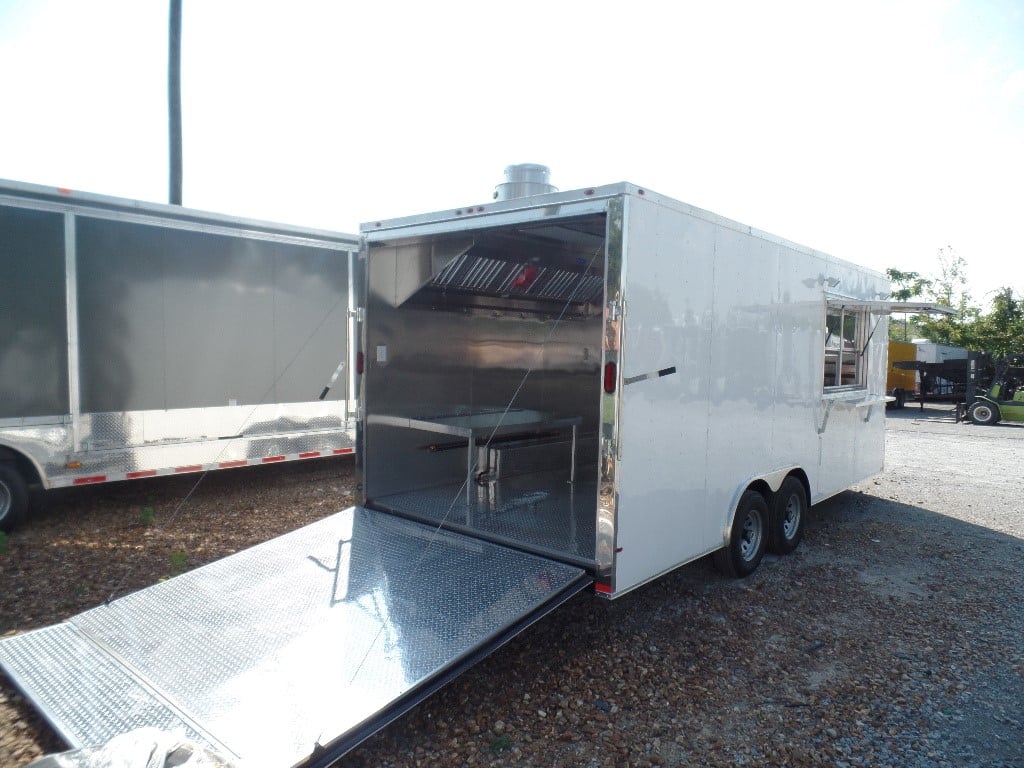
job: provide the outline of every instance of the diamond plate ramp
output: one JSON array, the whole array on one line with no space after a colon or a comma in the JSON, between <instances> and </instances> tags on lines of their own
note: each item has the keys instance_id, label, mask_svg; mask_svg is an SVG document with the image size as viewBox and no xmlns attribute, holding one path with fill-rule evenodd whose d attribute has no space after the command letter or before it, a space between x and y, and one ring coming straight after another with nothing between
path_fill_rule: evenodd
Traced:
<instances>
[{"instance_id":1,"label":"diamond plate ramp","mask_svg":"<svg viewBox=\"0 0 1024 768\"><path fill-rule=\"evenodd\" d=\"M0 665L72 746L92 746L140 725L179 729L246 765L275 766L328 762L348 750L533 621L587 585L590 580L581 569L361 507L353 508L248 550L76 616L69 623L0 641Z\"/></svg>"}]
</instances>

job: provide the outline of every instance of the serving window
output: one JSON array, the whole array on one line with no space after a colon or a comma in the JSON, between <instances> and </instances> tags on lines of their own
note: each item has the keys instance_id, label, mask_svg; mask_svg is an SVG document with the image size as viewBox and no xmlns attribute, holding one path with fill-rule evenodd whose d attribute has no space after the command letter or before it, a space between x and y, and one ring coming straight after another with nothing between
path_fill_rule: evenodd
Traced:
<instances>
[{"instance_id":1,"label":"serving window","mask_svg":"<svg viewBox=\"0 0 1024 768\"><path fill-rule=\"evenodd\" d=\"M861 389L867 387L867 358L865 354L871 331L870 314L867 307L848 305L830 301L826 308L824 355L823 387L825 392L849 389Z\"/></svg>"}]
</instances>

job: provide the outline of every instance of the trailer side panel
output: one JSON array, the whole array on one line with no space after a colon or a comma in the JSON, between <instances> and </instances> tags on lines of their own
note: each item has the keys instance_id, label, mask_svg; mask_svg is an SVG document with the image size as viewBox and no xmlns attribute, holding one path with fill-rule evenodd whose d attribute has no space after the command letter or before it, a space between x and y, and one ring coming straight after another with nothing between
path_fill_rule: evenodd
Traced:
<instances>
[{"instance_id":1,"label":"trailer side panel","mask_svg":"<svg viewBox=\"0 0 1024 768\"><path fill-rule=\"evenodd\" d=\"M56 212L0 206L0 361L0 421L61 416L68 413L67 324L65 310L64 217Z\"/></svg>"},{"instance_id":2,"label":"trailer side panel","mask_svg":"<svg viewBox=\"0 0 1024 768\"><path fill-rule=\"evenodd\" d=\"M39 481L46 488L95 483L352 453L355 439L355 314L363 299L356 237L169 207L0 181L0 457L16 467L18 485ZM16 510L0 511L0 527L6 529L25 513L23 503Z\"/></svg>"},{"instance_id":3,"label":"trailer side panel","mask_svg":"<svg viewBox=\"0 0 1024 768\"><path fill-rule=\"evenodd\" d=\"M321 248L244 237L164 229L159 226L79 216L76 227L79 286L79 319L83 412L93 413L313 401L347 351L344 344L348 305L337 298L348 294L347 255ZM330 391L331 400L346 400L344 380Z\"/></svg>"},{"instance_id":4,"label":"trailer side panel","mask_svg":"<svg viewBox=\"0 0 1024 768\"><path fill-rule=\"evenodd\" d=\"M613 588L616 595L722 546L728 541L737 501L752 484L774 492L788 471L808 480L812 501L837 492L881 470L884 439L883 401L886 316L870 314L862 305L886 287L881 276L728 221L646 196L629 198L625 229L624 310L618 480L617 546ZM824 379L828 287L856 299L841 318L844 323L842 381L828 382Z\"/></svg>"}]
</instances>

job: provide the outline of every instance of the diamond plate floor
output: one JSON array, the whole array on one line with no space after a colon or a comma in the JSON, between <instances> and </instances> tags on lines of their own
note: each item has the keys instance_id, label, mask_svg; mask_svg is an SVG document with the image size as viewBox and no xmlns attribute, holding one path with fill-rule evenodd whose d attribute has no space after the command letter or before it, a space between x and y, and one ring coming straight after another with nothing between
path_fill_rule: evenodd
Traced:
<instances>
[{"instance_id":1,"label":"diamond plate floor","mask_svg":"<svg viewBox=\"0 0 1024 768\"><path fill-rule=\"evenodd\" d=\"M472 657L505 641L509 629L546 610L589 582L581 569L381 512L354 507L279 538L76 616L68 623L0 641L0 665L72 745L91 746L138 725L170 727L178 721L249 766L291 766L307 760L317 744L344 743L348 733L393 718L388 712Z\"/></svg>"},{"instance_id":2,"label":"diamond plate floor","mask_svg":"<svg viewBox=\"0 0 1024 768\"><path fill-rule=\"evenodd\" d=\"M482 533L513 546L528 546L555 556L561 555L589 563L595 560L596 536L597 482L593 479L582 479L570 484L563 473L537 473L505 479L488 486L477 486L472 504L467 504L464 485L457 484L374 498L374 504L424 521Z\"/></svg>"}]
</instances>

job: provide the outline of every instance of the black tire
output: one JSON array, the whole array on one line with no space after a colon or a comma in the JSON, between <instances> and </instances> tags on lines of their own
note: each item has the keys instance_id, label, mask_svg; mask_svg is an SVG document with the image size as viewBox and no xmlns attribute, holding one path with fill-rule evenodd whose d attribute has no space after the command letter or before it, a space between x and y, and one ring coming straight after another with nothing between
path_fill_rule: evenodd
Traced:
<instances>
[{"instance_id":1,"label":"black tire","mask_svg":"<svg viewBox=\"0 0 1024 768\"><path fill-rule=\"evenodd\" d=\"M968 416L973 423L979 425L995 425L1000 419L1000 414L997 406L982 400L972 403L968 410Z\"/></svg>"},{"instance_id":2,"label":"black tire","mask_svg":"<svg viewBox=\"0 0 1024 768\"><path fill-rule=\"evenodd\" d=\"M714 558L716 567L724 574L736 578L743 578L753 573L761 562L765 549L769 510L765 498L754 490L748 490L743 493L737 507L732 526L728 545L716 552Z\"/></svg>"},{"instance_id":3,"label":"black tire","mask_svg":"<svg viewBox=\"0 0 1024 768\"><path fill-rule=\"evenodd\" d=\"M0 531L9 532L25 516L28 506L28 491L24 480L15 467L9 463L0 463Z\"/></svg>"},{"instance_id":4,"label":"black tire","mask_svg":"<svg viewBox=\"0 0 1024 768\"><path fill-rule=\"evenodd\" d=\"M795 550L802 539L809 505L806 491L801 481L795 477L790 476L785 479L777 492L773 495L767 534L767 550L774 554L783 555L788 554Z\"/></svg>"}]
</instances>

